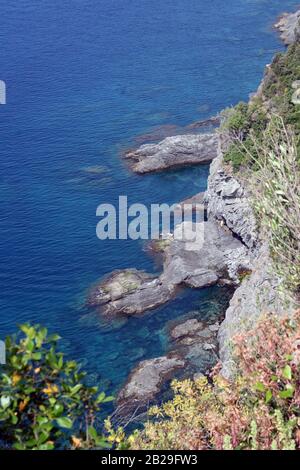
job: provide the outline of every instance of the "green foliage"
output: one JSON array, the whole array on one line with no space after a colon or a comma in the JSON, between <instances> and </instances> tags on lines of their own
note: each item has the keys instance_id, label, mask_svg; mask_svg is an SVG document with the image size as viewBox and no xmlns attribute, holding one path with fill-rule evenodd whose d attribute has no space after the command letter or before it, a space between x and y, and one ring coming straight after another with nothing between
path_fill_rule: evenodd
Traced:
<instances>
[{"instance_id":1,"label":"green foliage","mask_svg":"<svg viewBox=\"0 0 300 470\"><path fill-rule=\"evenodd\" d=\"M85 384L85 373L81 371L77 363L65 359L63 353L57 351L57 341L61 338L57 335L49 335L46 328L25 324L20 326L20 333L6 339L6 348L7 364L0 369L0 426L2 446L22 450L33 449L48 450L70 446L74 448L101 447L110 447L102 435L98 435L93 427L100 405L112 399L99 392L97 387L90 387Z\"/></svg>"},{"instance_id":2,"label":"green foliage","mask_svg":"<svg viewBox=\"0 0 300 470\"><path fill-rule=\"evenodd\" d=\"M244 102L239 102L235 107L227 109L223 112L223 117L226 117L222 128L227 130L231 133L235 135L246 133L249 129L250 124L249 120L248 111L248 104Z\"/></svg>"},{"instance_id":3,"label":"green foliage","mask_svg":"<svg viewBox=\"0 0 300 470\"><path fill-rule=\"evenodd\" d=\"M269 101L271 107L276 109L276 113L280 115L284 120L285 124L294 124L297 136L300 132L300 121L299 117L300 109L300 105L293 104L292 100L292 96L295 90L293 88L293 83L300 78L300 45L299 41L291 45L286 52L277 54L269 68L266 75L262 92Z\"/></svg>"},{"instance_id":4,"label":"green foliage","mask_svg":"<svg viewBox=\"0 0 300 470\"><path fill-rule=\"evenodd\" d=\"M173 381L174 398L160 407L153 407L149 412L154 419L149 420L142 431L137 431L129 437L131 448L146 450L152 449L229 450L268 450L272 449L291 450L300 448L300 351L299 347L300 327L300 312L297 312L293 320L286 318L279 320L274 317L263 317L254 330L236 337L235 346L237 369L236 376L229 382L219 374L219 366L215 370L210 379L202 378L195 381L187 380L181 382Z\"/></svg>"},{"instance_id":5,"label":"green foliage","mask_svg":"<svg viewBox=\"0 0 300 470\"><path fill-rule=\"evenodd\" d=\"M279 276L283 281L283 287L285 291L298 295L300 291L300 176L299 156L296 145L296 139L293 132L285 127L282 118L273 118L259 142L253 138L253 144L256 150L252 157L256 164L258 169L255 175L254 190L254 205L260 225L268 240L274 268Z\"/></svg>"},{"instance_id":6,"label":"green foliage","mask_svg":"<svg viewBox=\"0 0 300 470\"><path fill-rule=\"evenodd\" d=\"M241 102L236 107L224 111L224 123L221 130L229 135L230 143L227 149L224 153L224 161L231 164L234 170L237 171L244 166L252 166L253 162L249 157L249 152L253 153L255 150L253 147L252 140L249 136L250 132L257 137L259 137L266 127L268 120L266 112L262 103L258 98L252 100L252 102L248 104Z\"/></svg>"},{"instance_id":7,"label":"green foliage","mask_svg":"<svg viewBox=\"0 0 300 470\"><path fill-rule=\"evenodd\" d=\"M253 159L249 158L249 152L254 153L254 149L252 146L252 137L254 136L256 140L260 140L261 135L265 130L275 114L281 117L286 126L292 125L296 136L296 144L299 153L300 147L300 104L294 103L292 98L295 92L294 83L300 78L300 43L296 42L288 48L285 53L281 53L276 55L272 63L267 69L261 89L258 96L250 100L249 104L244 103L240 103L233 108L225 110L223 114L224 120L221 131L229 136L230 143L224 153L224 160L232 165L234 171L238 171L244 167L252 167L253 163ZM259 157L259 153L254 156Z\"/></svg>"}]
</instances>

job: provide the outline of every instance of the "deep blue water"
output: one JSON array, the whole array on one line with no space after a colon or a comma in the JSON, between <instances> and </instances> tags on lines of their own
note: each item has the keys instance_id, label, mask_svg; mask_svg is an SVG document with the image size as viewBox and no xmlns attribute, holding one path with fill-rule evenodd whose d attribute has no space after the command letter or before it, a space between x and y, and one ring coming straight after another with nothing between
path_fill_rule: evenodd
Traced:
<instances>
[{"instance_id":1,"label":"deep blue water","mask_svg":"<svg viewBox=\"0 0 300 470\"><path fill-rule=\"evenodd\" d=\"M96 237L96 207L103 202L116 202L120 194L128 195L129 202L156 203L178 201L206 188L208 167L201 167L143 177L132 175L120 160L121 149L134 145L134 138L164 125L185 126L193 121L205 118L247 97L258 86L265 65L282 46L271 25L280 11L294 8L300 1L234 0L109 0L12 0L1 3L0 56L0 78L7 83L7 106L0 106L0 338L16 330L16 324L26 321L39 322L60 333L69 354L84 362L97 381L100 374L111 391L118 387L138 360L159 355L167 348L163 329L167 320L176 318L198 307L205 313L224 295L219 288L182 292L176 301L141 318L105 325L98 313L89 311L83 306L86 293L91 284L113 269L135 266L152 272L157 268L139 241L100 242ZM86 168L101 165L102 174L90 173Z\"/></svg>"}]
</instances>

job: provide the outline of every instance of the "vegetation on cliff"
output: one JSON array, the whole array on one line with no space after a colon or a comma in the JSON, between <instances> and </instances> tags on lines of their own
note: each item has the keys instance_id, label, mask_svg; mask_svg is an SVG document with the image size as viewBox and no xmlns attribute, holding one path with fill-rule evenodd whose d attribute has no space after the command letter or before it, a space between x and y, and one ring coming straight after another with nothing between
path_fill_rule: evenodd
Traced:
<instances>
[{"instance_id":1,"label":"vegetation on cliff","mask_svg":"<svg viewBox=\"0 0 300 470\"><path fill-rule=\"evenodd\" d=\"M277 449L288 450L299 449L300 442L300 313L299 311L292 320L288 318L280 320L273 317L262 318L255 329L235 338L235 352L238 371L232 383L227 381L219 373L217 367L213 372L210 379L204 377L196 380L173 381L174 398L160 407L153 407L150 411L151 420L146 423L144 430L136 432L128 439L132 449L175 449L207 450L211 449L222 450L264 450Z\"/></svg>"},{"instance_id":2,"label":"vegetation on cliff","mask_svg":"<svg viewBox=\"0 0 300 470\"><path fill-rule=\"evenodd\" d=\"M289 46L286 52L277 54L272 63L267 69L263 81L257 94L247 103L242 102L232 108L225 110L223 114L223 122L222 131L228 134L230 143L225 152L224 158L225 162L231 163L235 171L237 171L253 165L253 160L250 159L247 150L254 152L253 143L253 137L257 140L261 139L262 133L267 127L274 115L280 116L286 126L291 126L295 133L297 141L297 147L299 152L300 122L300 104L294 102L293 97L295 93L295 84L299 80L300 74L300 41Z\"/></svg>"}]
</instances>

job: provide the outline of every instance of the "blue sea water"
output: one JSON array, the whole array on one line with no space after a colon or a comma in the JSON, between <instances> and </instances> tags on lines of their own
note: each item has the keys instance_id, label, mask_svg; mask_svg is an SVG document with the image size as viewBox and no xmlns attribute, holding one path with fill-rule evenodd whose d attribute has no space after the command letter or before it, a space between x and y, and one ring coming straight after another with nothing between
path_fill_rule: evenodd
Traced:
<instances>
[{"instance_id":1,"label":"blue sea water","mask_svg":"<svg viewBox=\"0 0 300 470\"><path fill-rule=\"evenodd\" d=\"M153 272L159 269L139 241L101 241L96 238L96 207L103 202L116 203L119 195L128 195L129 202L156 203L161 202L174 203L206 188L208 170L206 166L141 177L132 174L120 159L121 150L134 145L136 136L155 131L161 126L185 126L191 122L208 117L248 96L256 88L263 74L264 66L282 46L271 26L277 15L298 5L299 1L265 0L86 0L13 0L1 3L0 56L0 78L7 84L7 104L0 107L0 338L15 331L17 324L27 321L40 323L61 334L68 354L84 363L97 382L101 378L109 391L116 391L137 361L162 354L166 346L165 323L198 308L205 315L218 304L221 309L224 292L217 288L194 291L183 291L169 304L139 318L109 323L103 321L98 313L87 309L84 304L88 289L95 281L116 268L135 267ZM101 166L101 172L90 171L94 166Z\"/></svg>"}]
</instances>

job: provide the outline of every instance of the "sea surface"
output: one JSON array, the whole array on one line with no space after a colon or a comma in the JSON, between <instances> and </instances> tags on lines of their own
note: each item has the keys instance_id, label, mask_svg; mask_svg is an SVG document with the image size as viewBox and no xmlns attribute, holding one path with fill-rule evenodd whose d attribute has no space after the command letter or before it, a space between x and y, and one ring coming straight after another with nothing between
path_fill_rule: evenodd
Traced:
<instances>
[{"instance_id":1,"label":"sea surface","mask_svg":"<svg viewBox=\"0 0 300 470\"><path fill-rule=\"evenodd\" d=\"M7 2L1 0L0 77L7 84L7 104L0 107L0 339L15 331L18 324L29 321L42 324L63 337L62 346L68 355L82 362L96 383L101 381L104 388L114 394L126 379L130 370L138 361L163 354L167 349L166 323L197 309L205 319L212 312L222 313L227 294L219 288L180 292L176 299L163 307L136 318L105 322L99 313L86 308L85 299L90 286L104 275L117 268L134 267L152 272L160 269L141 241L99 241L96 236L96 207L103 202L117 204L119 195L127 195L130 203L174 203L206 189L208 165L141 177L131 173L119 156L124 150L147 140L146 134L163 135L168 132L177 132L192 122L206 118L243 99L256 89L262 77L265 64L283 47L271 25L282 10L292 10L300 1L264 0L87 0L11 0Z\"/></svg>"}]
</instances>

